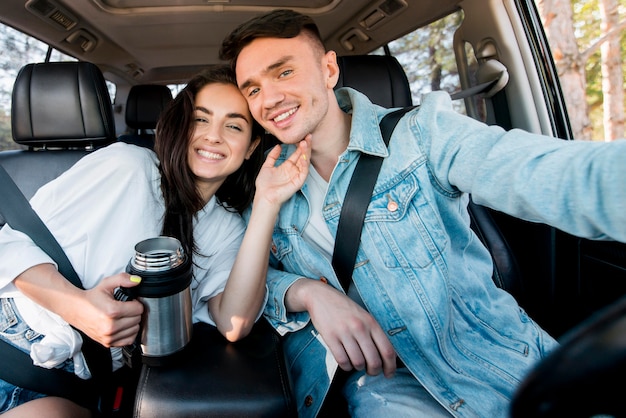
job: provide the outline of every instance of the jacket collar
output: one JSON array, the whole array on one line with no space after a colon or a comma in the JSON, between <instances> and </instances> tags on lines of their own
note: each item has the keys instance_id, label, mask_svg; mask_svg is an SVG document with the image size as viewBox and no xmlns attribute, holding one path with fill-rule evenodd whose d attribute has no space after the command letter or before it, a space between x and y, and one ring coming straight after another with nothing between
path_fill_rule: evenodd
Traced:
<instances>
[{"instance_id":1,"label":"jacket collar","mask_svg":"<svg viewBox=\"0 0 626 418\"><path fill-rule=\"evenodd\" d=\"M384 157L388 156L388 151L381 134L379 124L380 120L389 110L372 103L365 95L351 88L344 87L338 89L335 93L340 107L344 112L352 114L352 118L348 150L361 152L373 155Z\"/></svg>"}]
</instances>

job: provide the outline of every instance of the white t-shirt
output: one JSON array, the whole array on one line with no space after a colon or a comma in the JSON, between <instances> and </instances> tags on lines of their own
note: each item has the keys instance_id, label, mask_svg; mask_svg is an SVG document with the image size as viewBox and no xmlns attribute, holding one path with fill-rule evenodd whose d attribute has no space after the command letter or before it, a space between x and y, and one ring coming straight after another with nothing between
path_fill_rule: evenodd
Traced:
<instances>
[{"instance_id":1,"label":"white t-shirt","mask_svg":"<svg viewBox=\"0 0 626 418\"><path fill-rule=\"evenodd\" d=\"M310 217L309 221L305 227L303 233L303 238L316 248L331 262L333 256L335 239L330 232L322 214L324 199L328 189L328 184L311 165L309 169L309 174L305 181L309 190ZM347 293L348 296L366 310L366 308L353 282L351 280Z\"/></svg>"},{"instance_id":2,"label":"white t-shirt","mask_svg":"<svg viewBox=\"0 0 626 418\"><path fill-rule=\"evenodd\" d=\"M304 229L303 234L304 239L314 246L331 262L334 246L334 239L330 232L322 215L322 208L325 196L328 188L328 183L319 174L311 164L309 170L309 174L305 181L309 191L310 219Z\"/></svg>"},{"instance_id":3,"label":"white t-shirt","mask_svg":"<svg viewBox=\"0 0 626 418\"><path fill-rule=\"evenodd\" d=\"M164 210L164 204L160 188L160 176L156 155L150 150L122 143L116 143L84 157L69 170L40 189L31 200L31 204L62 246L86 289L94 287L101 279L124 271L134 252L134 247L137 242L161 235ZM239 215L228 211L218 204L214 196L197 215L194 225L194 238L201 256L194 256L193 277L191 288L193 304L193 321L215 324L208 312L207 300L223 291L245 232L245 224ZM26 321L40 309L17 290L13 283L14 278L30 267L43 263L54 263L51 259L25 235L5 225L0 232L0 297L13 297Z\"/></svg>"}]
</instances>

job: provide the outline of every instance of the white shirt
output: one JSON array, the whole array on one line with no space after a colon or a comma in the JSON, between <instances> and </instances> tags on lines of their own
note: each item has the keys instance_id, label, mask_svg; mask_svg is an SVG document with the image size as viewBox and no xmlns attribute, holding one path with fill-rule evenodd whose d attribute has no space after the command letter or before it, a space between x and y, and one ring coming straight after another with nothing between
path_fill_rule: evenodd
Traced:
<instances>
[{"instance_id":1,"label":"white shirt","mask_svg":"<svg viewBox=\"0 0 626 418\"><path fill-rule=\"evenodd\" d=\"M309 174L305 181L309 191L310 218L303 232L303 238L315 247L332 263L335 240L329 230L325 220L322 216L324 199L328 189L328 184L311 164L309 170ZM351 280L347 293L348 296L362 307L366 309L361 297L353 282Z\"/></svg>"},{"instance_id":2,"label":"white shirt","mask_svg":"<svg viewBox=\"0 0 626 418\"><path fill-rule=\"evenodd\" d=\"M309 168L309 174L304 182L308 187L310 199L309 203L310 207L310 218L303 232L303 238L313 245L331 262L334 246L334 239L330 232L322 215L322 208L325 196L328 188L328 183L319 174L312 165Z\"/></svg>"},{"instance_id":3,"label":"white shirt","mask_svg":"<svg viewBox=\"0 0 626 418\"><path fill-rule=\"evenodd\" d=\"M160 187L160 176L156 155L150 150L122 143L115 143L83 158L61 176L41 188L31 199L31 204L59 242L73 265L85 288L92 288L103 278L125 271L126 266L134 253L134 245L140 241L161 235L164 205ZM194 225L194 238L201 256L194 256L193 279L191 289L193 304L193 321L215 324L208 311L207 300L223 291L245 232L245 224L239 215L228 211L218 204L214 196L197 215ZM40 315L40 308L19 292L12 282L18 275L29 268L42 263L54 263L51 259L25 235L12 229L7 225L0 230L0 297L15 297L20 313L29 324L38 322L35 317ZM59 318L50 312L56 322Z\"/></svg>"}]
</instances>

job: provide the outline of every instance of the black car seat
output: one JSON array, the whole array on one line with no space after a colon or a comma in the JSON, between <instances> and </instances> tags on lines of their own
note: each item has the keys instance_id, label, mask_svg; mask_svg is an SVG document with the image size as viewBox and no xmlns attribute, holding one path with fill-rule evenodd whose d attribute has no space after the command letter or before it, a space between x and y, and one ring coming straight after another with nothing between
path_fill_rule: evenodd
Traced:
<instances>
[{"instance_id":1,"label":"black car seat","mask_svg":"<svg viewBox=\"0 0 626 418\"><path fill-rule=\"evenodd\" d=\"M135 85L130 89L126 104L125 119L129 132L118 137L118 141L124 142L152 149L154 145L155 130L158 120L160 114L173 98L171 91L166 85L160 85L147 84L145 85Z\"/></svg>"},{"instance_id":2,"label":"black car seat","mask_svg":"<svg viewBox=\"0 0 626 418\"><path fill-rule=\"evenodd\" d=\"M103 75L96 65L84 62L54 62L29 64L23 67L16 78L13 89L11 117L13 138L16 143L26 146L27 149L4 151L0 153L0 163L16 183L26 198L30 199L39 187L55 178L92 150L109 144L115 141L115 128L112 105ZM0 228L4 223L4 219L0 219Z\"/></svg>"},{"instance_id":3,"label":"black car seat","mask_svg":"<svg viewBox=\"0 0 626 418\"><path fill-rule=\"evenodd\" d=\"M351 87L365 94L374 103L387 108L404 107L412 105L410 86L405 71L395 57L382 55L358 55L337 57L340 70L339 79L336 88L343 87ZM494 264L493 280L496 284L515 296L518 300L524 298L524 288L521 274L511 250L488 208L475 204L471 200L468 207L472 228L491 253Z\"/></svg>"},{"instance_id":4,"label":"black car seat","mask_svg":"<svg viewBox=\"0 0 626 418\"><path fill-rule=\"evenodd\" d=\"M115 142L115 127L111 100L103 75L96 65L84 62L31 63L23 67L16 77L13 88L11 108L12 135L15 142L26 148L0 152L0 163L26 198L30 199L41 186L59 176L81 158L94 150ZM53 371L44 378L37 378L41 375L24 368L17 377L12 374L10 367L3 372L9 372L9 380L16 379L26 387L32 383L32 388L42 387L41 391L52 393L65 393L65 389L76 390L77 396L84 400L81 394L82 382L76 387L60 385L66 383L76 382ZM0 227L4 226L5 220L0 218ZM22 222L30 223L25 217ZM105 402L112 405L112 399ZM2 200L10 198L2 195Z\"/></svg>"},{"instance_id":5,"label":"black car seat","mask_svg":"<svg viewBox=\"0 0 626 418\"><path fill-rule=\"evenodd\" d=\"M344 87L351 87L366 95L374 103L387 108L412 106L411 92L408 79L404 70L395 57L374 55L338 56L338 62L340 69L338 82L335 88Z\"/></svg>"}]
</instances>

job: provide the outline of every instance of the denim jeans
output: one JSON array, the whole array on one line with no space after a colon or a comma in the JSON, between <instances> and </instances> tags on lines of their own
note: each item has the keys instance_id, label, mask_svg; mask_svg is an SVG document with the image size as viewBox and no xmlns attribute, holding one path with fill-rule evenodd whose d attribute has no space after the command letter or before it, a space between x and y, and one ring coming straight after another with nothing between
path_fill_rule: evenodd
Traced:
<instances>
[{"instance_id":1,"label":"denim jeans","mask_svg":"<svg viewBox=\"0 0 626 418\"><path fill-rule=\"evenodd\" d=\"M402 367L397 369L393 378L387 378L382 374L375 376L366 375L365 371L352 373L344 386L343 393L347 400L351 417L379 417L412 418L422 417L427 418L450 418L452 415L434 399L406 368Z\"/></svg>"},{"instance_id":2,"label":"denim jeans","mask_svg":"<svg viewBox=\"0 0 626 418\"><path fill-rule=\"evenodd\" d=\"M32 330L19 314L12 298L0 298L0 339L10 343L25 352L29 354L32 344L41 340L45 336ZM0 414L29 401L39 398L45 397L46 395L16 386L10 383L0 379ZM73 362L70 359L61 365L64 370L73 372Z\"/></svg>"}]
</instances>

